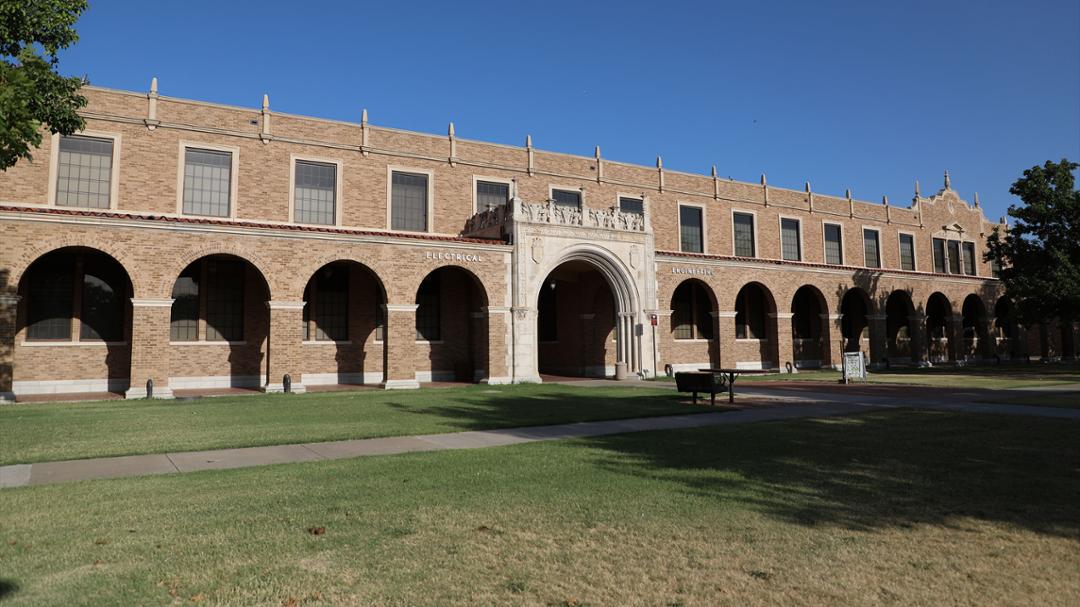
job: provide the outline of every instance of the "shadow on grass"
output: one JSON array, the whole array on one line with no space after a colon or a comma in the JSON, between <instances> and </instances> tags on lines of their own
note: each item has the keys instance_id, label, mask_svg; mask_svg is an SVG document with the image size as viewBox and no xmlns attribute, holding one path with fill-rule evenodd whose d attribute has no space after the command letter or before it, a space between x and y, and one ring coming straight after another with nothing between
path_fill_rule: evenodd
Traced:
<instances>
[{"instance_id":1,"label":"shadow on grass","mask_svg":"<svg viewBox=\"0 0 1080 607\"><path fill-rule=\"evenodd\" d=\"M8 579L0 578L0 601L11 597L19 590L19 586L13 581Z\"/></svg>"},{"instance_id":2,"label":"shadow on grass","mask_svg":"<svg viewBox=\"0 0 1080 607\"><path fill-rule=\"evenodd\" d=\"M1036 532L1080 539L1080 425L1076 423L1014 417L917 411L893 411L834 418L812 419L734 427L617 435L587 439L588 444L613 452L602 464L611 471L675 483L690 493L723 502L733 500L778 520L807 526L832 525L861 530L956 524L962 518L1004 523Z\"/></svg>"}]
</instances>

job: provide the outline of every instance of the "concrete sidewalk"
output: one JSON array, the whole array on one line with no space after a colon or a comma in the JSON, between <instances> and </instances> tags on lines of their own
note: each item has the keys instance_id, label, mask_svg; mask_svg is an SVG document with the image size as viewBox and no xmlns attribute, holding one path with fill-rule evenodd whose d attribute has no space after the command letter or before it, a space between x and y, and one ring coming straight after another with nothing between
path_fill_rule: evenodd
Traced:
<instances>
[{"instance_id":1,"label":"concrete sidewalk","mask_svg":"<svg viewBox=\"0 0 1080 607\"><path fill-rule=\"evenodd\" d=\"M284 445L60 461L0 466L0 488L61 483L65 482L248 467L255 466L414 452L484 448L533 442L647 431L678 429L801 418L850 414L866 410L864 405L849 403L817 403L720 412L589 422L506 429Z\"/></svg>"}]
</instances>

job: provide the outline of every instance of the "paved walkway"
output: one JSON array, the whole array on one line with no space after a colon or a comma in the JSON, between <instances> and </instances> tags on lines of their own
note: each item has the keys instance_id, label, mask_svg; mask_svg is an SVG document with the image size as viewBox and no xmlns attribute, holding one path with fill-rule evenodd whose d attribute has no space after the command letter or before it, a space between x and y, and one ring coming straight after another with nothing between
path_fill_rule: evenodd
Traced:
<instances>
[{"instance_id":1,"label":"paved walkway","mask_svg":"<svg viewBox=\"0 0 1080 607\"><path fill-rule=\"evenodd\" d=\"M998 404L975 402L970 392L939 390L940 395L933 398L921 394L917 399L871 388L854 393L827 387L797 386L773 387L754 385L738 388L739 396L762 398L777 402L776 406L721 412L587 422L506 429L284 445L60 461L0 466L0 488L60 483L74 481L176 473L415 452L483 448L542 441L646 431L680 429L767 421L852 414L870 409L915 408L959 412L1048 417L1080 421L1080 409ZM642 387L675 386L661 382L641 382ZM576 385L587 385L591 382L575 382Z\"/></svg>"}]
</instances>

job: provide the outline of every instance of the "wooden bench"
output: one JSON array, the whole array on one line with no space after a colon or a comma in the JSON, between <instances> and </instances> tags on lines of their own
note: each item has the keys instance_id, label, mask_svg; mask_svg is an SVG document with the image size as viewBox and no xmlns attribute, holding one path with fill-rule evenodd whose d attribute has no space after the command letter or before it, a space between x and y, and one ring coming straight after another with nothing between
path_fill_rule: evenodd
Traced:
<instances>
[{"instance_id":1,"label":"wooden bench","mask_svg":"<svg viewBox=\"0 0 1080 607\"><path fill-rule=\"evenodd\" d=\"M699 372L680 372L674 373L678 392L689 392L693 394L693 402L696 406L698 393L709 393L711 398L711 405L715 406L715 395L719 392L727 391L726 377L723 373Z\"/></svg>"}]
</instances>

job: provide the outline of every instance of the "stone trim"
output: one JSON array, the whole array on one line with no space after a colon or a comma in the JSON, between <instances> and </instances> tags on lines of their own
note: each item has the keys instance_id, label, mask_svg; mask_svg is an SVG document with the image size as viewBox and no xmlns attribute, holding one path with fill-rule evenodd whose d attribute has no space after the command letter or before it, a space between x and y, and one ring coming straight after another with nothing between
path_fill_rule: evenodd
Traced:
<instances>
[{"instance_id":1,"label":"stone trim","mask_svg":"<svg viewBox=\"0 0 1080 607\"><path fill-rule=\"evenodd\" d=\"M175 300L172 298L131 298L131 304L135 307L171 307Z\"/></svg>"},{"instance_id":2,"label":"stone trim","mask_svg":"<svg viewBox=\"0 0 1080 607\"><path fill-rule=\"evenodd\" d=\"M387 312L414 312L419 308L418 304L383 304L384 310Z\"/></svg>"},{"instance_id":3,"label":"stone trim","mask_svg":"<svg viewBox=\"0 0 1080 607\"><path fill-rule=\"evenodd\" d=\"M267 308L271 310L287 310L302 311L304 308L307 302L303 301L271 300L266 302Z\"/></svg>"}]
</instances>

